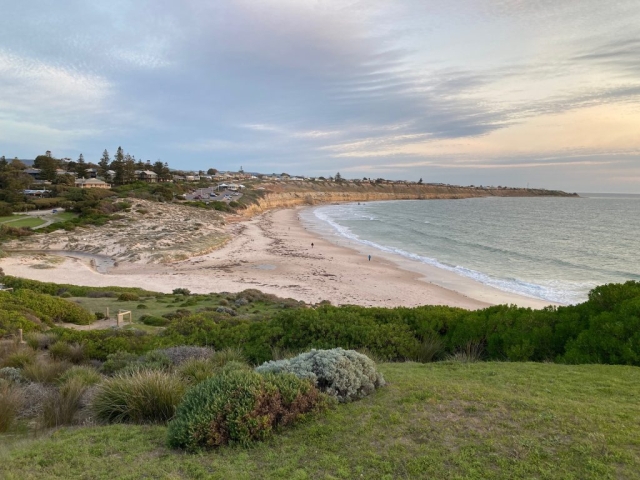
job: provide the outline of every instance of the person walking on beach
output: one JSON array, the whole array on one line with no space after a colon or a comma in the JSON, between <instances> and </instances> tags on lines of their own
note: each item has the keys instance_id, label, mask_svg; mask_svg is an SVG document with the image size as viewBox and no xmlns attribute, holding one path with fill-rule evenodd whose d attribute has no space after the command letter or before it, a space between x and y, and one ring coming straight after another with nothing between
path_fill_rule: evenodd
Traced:
<instances>
[{"instance_id":1,"label":"person walking on beach","mask_svg":"<svg viewBox=\"0 0 640 480\"><path fill-rule=\"evenodd\" d=\"M314 247L314 243L312 241L311 245L312 249Z\"/></svg>"},{"instance_id":2,"label":"person walking on beach","mask_svg":"<svg viewBox=\"0 0 640 480\"><path fill-rule=\"evenodd\" d=\"M369 261L371 261L371 255L369 255L368 258Z\"/></svg>"}]
</instances>

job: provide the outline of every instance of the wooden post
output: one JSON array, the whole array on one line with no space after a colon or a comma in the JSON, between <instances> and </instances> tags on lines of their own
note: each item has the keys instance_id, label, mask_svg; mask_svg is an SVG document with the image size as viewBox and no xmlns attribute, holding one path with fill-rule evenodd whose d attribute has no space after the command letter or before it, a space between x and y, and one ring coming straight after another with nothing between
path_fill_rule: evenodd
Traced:
<instances>
[{"instance_id":1,"label":"wooden post","mask_svg":"<svg viewBox=\"0 0 640 480\"><path fill-rule=\"evenodd\" d=\"M19 329L18 332L19 330L19 340L20 344L21 344L25 343L23 339L23 329Z\"/></svg>"},{"instance_id":2,"label":"wooden post","mask_svg":"<svg viewBox=\"0 0 640 480\"><path fill-rule=\"evenodd\" d=\"M110 318L109 311L109 307L106 307L106 317L104 318L108 319Z\"/></svg>"}]
</instances>

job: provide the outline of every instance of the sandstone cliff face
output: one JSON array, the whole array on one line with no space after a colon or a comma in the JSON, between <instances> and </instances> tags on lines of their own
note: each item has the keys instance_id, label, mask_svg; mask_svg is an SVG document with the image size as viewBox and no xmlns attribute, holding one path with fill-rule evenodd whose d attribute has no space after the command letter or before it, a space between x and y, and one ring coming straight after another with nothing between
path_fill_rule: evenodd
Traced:
<instances>
[{"instance_id":1,"label":"sandstone cliff face","mask_svg":"<svg viewBox=\"0 0 640 480\"><path fill-rule=\"evenodd\" d=\"M395 200L440 199L456 199L493 196L504 197L560 196L571 197L576 195L558 191L530 189L484 189L480 188L428 185L369 185L357 186L333 184L314 185L310 188L291 186L275 186L254 204L243 211L244 215L251 216L274 208L288 208L305 205L312 205L336 203Z\"/></svg>"}]
</instances>

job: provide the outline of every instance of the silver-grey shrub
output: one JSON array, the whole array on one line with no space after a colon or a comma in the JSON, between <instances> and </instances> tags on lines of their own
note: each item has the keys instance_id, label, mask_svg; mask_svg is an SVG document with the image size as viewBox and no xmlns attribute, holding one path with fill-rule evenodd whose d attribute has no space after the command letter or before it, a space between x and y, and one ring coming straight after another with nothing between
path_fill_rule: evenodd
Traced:
<instances>
[{"instance_id":1,"label":"silver-grey shrub","mask_svg":"<svg viewBox=\"0 0 640 480\"><path fill-rule=\"evenodd\" d=\"M196 359L201 359L205 360L210 358L214 355L215 351L209 347L189 346L184 345L182 346L178 346L156 350L160 353L168 357L173 365L179 365L189 360Z\"/></svg>"},{"instance_id":2,"label":"silver-grey shrub","mask_svg":"<svg viewBox=\"0 0 640 480\"><path fill-rule=\"evenodd\" d=\"M301 378L311 379L320 390L334 397L341 402L346 402L362 398L374 392L376 388L384 386L385 381L381 373L377 372L375 363L367 356L352 350L345 350L341 348L336 348L329 350L312 350L289 359L267 362L255 369L260 373L292 373Z\"/></svg>"},{"instance_id":3,"label":"silver-grey shrub","mask_svg":"<svg viewBox=\"0 0 640 480\"><path fill-rule=\"evenodd\" d=\"M3 378L8 381L14 384L26 383L26 381L23 377L19 369L12 367L5 367L0 369L0 378Z\"/></svg>"}]
</instances>

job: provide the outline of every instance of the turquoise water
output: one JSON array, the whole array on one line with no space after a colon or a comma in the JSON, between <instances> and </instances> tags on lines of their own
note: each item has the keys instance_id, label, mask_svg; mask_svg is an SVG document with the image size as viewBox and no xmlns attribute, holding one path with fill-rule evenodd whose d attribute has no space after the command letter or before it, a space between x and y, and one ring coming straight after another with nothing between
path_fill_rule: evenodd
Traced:
<instances>
[{"instance_id":1,"label":"turquoise water","mask_svg":"<svg viewBox=\"0 0 640 480\"><path fill-rule=\"evenodd\" d=\"M316 224L327 231L377 249L454 272L504 291L564 304L578 303L585 300L590 289L600 284L640 279L640 195L598 195L582 194L582 198L482 198L458 200L398 201L323 206L311 210Z\"/></svg>"}]
</instances>

